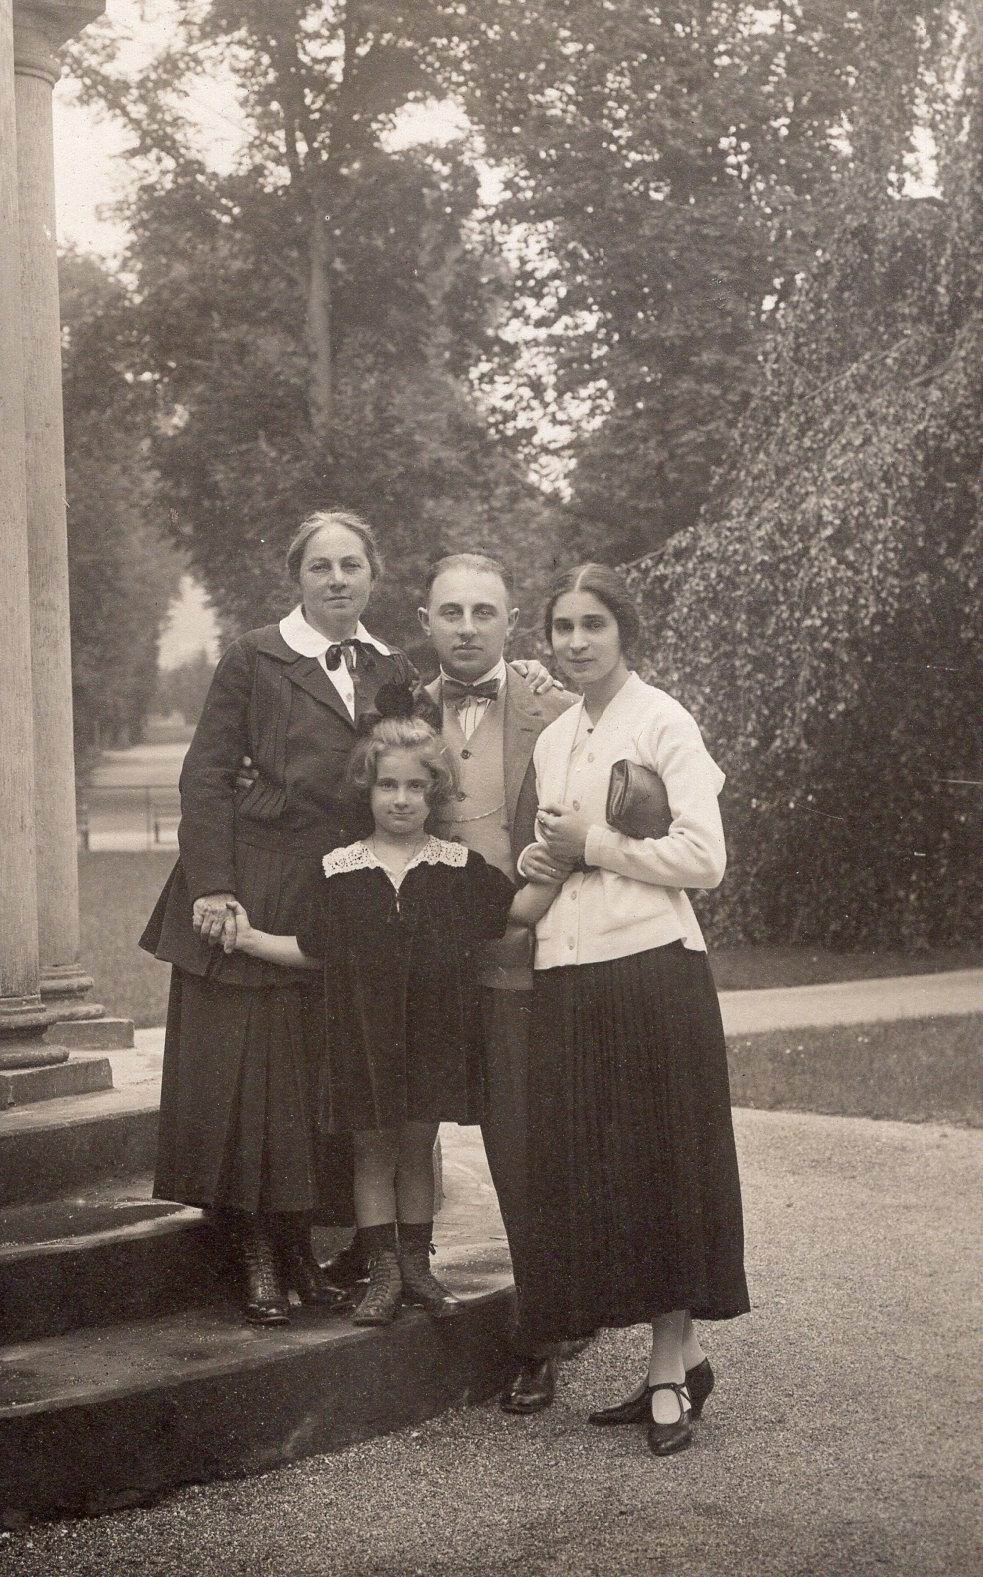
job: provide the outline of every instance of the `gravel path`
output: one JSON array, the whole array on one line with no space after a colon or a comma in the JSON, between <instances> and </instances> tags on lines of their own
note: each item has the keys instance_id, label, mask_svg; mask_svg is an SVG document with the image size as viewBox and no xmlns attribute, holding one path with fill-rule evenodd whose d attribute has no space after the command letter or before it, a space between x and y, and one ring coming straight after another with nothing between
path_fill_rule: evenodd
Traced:
<instances>
[{"instance_id":1,"label":"gravel path","mask_svg":"<svg viewBox=\"0 0 983 1577\"><path fill-rule=\"evenodd\" d=\"M480 1574L579 1577L668 1572L686 1577L861 1577L867 1573L957 1577L980 1570L978 1427L973 1423L974 1364L979 1345L972 1309L979 1240L974 1220L983 1136L967 1130L745 1110L736 1114L748 1221L748 1259L754 1309L750 1318L703 1330L720 1379L692 1451L664 1462L649 1457L641 1430L592 1431L583 1420L588 1407L622 1393L642 1368L645 1332L609 1333L565 1368L556 1406L538 1419L509 1419L492 1404L251 1480L191 1488L154 1507L6 1535L0 1542L0 1571L21 1577L464 1577Z\"/></svg>"}]
</instances>

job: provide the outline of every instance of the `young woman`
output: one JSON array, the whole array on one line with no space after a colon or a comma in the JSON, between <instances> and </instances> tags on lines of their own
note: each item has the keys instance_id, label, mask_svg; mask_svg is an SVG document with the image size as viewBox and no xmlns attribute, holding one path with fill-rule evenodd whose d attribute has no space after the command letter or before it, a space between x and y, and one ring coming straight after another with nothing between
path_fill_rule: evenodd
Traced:
<instances>
[{"instance_id":1,"label":"young woman","mask_svg":"<svg viewBox=\"0 0 983 1577\"><path fill-rule=\"evenodd\" d=\"M591 1415L597 1425L647 1420L649 1448L659 1456L686 1448L714 1379L692 1321L730 1318L749 1310L743 1263L742 1211L720 1014L702 936L684 889L715 887L722 878L726 857L717 799L724 777L709 755L691 715L666 693L642 681L627 665L640 631L637 612L619 575L604 567L587 563L556 581L546 607L545 629L559 667L584 698L544 731L534 748L539 808L536 843L523 853L520 872L536 881L564 863L571 873L537 926L529 1085L532 1245L519 1324L529 1341L573 1340L600 1328L651 1322L652 1342L647 1377L625 1402ZM663 780L673 818L668 836L633 840L606 825L605 810L611 768L621 758L649 768Z\"/></svg>"},{"instance_id":2,"label":"young woman","mask_svg":"<svg viewBox=\"0 0 983 1577\"><path fill-rule=\"evenodd\" d=\"M439 1122L477 1123L483 1116L480 993L480 944L503 935L513 906L518 923L532 924L553 896L547 887L531 887L516 898L509 879L475 852L427 833L428 818L446 802L456 787L449 749L427 723L407 715L384 716L352 753L348 780L368 807L373 828L363 839L326 855L309 909L294 937L254 929L238 904L234 947L254 958L289 968L321 968L325 1000L325 1055L319 1106L322 1125L331 1134L350 1134L355 1150L355 1209L361 1243L369 1263L369 1285L353 1316L355 1324L385 1324L393 1319L402 1301L420 1304L436 1319L453 1312L454 1299L428 1269L433 1220L433 1149ZM380 691L376 705L383 710L388 698ZM395 701L408 713L411 697Z\"/></svg>"}]
</instances>

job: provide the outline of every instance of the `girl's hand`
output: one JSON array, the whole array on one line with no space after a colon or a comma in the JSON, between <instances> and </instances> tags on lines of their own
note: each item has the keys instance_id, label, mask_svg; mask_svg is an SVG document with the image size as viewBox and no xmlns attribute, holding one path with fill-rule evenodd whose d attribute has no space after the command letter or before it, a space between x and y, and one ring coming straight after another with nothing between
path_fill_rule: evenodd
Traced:
<instances>
[{"instance_id":1,"label":"girl's hand","mask_svg":"<svg viewBox=\"0 0 983 1577\"><path fill-rule=\"evenodd\" d=\"M554 678L546 667L536 659L525 660L520 659L512 661L511 665L515 670L529 685L534 694L539 695L553 688L562 689L562 683Z\"/></svg>"},{"instance_id":2,"label":"girl's hand","mask_svg":"<svg viewBox=\"0 0 983 1577\"><path fill-rule=\"evenodd\" d=\"M583 858L591 822L581 814L566 807L556 805L539 807L537 822L542 833L548 853L557 860L565 861L571 866Z\"/></svg>"},{"instance_id":3,"label":"girl's hand","mask_svg":"<svg viewBox=\"0 0 983 1577\"><path fill-rule=\"evenodd\" d=\"M234 911L235 899L233 893L223 892L206 895L195 900L193 906L193 929L204 941L213 946L222 945L228 953L234 947L236 925ZM226 944L231 936L231 946Z\"/></svg>"},{"instance_id":4,"label":"girl's hand","mask_svg":"<svg viewBox=\"0 0 983 1577\"><path fill-rule=\"evenodd\" d=\"M238 900L231 899L227 923L227 935L223 940L223 949L227 954L237 951L249 952L251 943L255 936L246 910Z\"/></svg>"},{"instance_id":5,"label":"girl's hand","mask_svg":"<svg viewBox=\"0 0 983 1577\"><path fill-rule=\"evenodd\" d=\"M522 874L534 883L548 882L552 883L565 881L572 868L572 862L562 860L544 846L538 843L529 847L523 855L522 866Z\"/></svg>"}]
</instances>

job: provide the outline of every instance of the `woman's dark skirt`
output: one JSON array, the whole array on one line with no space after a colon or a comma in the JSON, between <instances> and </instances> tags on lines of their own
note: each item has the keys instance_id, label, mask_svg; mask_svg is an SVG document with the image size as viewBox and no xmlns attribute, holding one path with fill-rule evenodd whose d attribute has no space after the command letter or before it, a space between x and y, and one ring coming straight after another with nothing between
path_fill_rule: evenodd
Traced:
<instances>
[{"instance_id":1,"label":"woman's dark skirt","mask_svg":"<svg viewBox=\"0 0 983 1577\"><path fill-rule=\"evenodd\" d=\"M529 1059L529 1196L531 1237L519 1315L519 1337L528 1344L583 1337L600 1327L629 1327L680 1308L701 1319L729 1319L750 1309L743 1265L743 1221L724 1040L719 1007L706 955L674 944L609 962L536 971Z\"/></svg>"},{"instance_id":2,"label":"woman's dark skirt","mask_svg":"<svg viewBox=\"0 0 983 1577\"><path fill-rule=\"evenodd\" d=\"M323 999L319 976L309 985L254 989L215 982L175 968L172 973L165 1040L155 1196L201 1206L256 1212L312 1212L320 1222L352 1222L351 1147L343 1140L317 1139L315 1119L317 1092L324 1046Z\"/></svg>"}]
</instances>

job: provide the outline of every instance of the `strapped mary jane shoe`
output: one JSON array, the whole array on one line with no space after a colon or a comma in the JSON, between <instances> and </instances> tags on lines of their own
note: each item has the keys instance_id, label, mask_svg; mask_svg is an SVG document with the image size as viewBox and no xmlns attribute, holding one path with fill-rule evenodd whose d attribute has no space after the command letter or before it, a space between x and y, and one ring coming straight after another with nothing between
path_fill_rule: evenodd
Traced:
<instances>
[{"instance_id":1,"label":"strapped mary jane shoe","mask_svg":"<svg viewBox=\"0 0 983 1577\"><path fill-rule=\"evenodd\" d=\"M588 1420L591 1424L605 1426L634 1424L644 1421L649 1411L652 1388L646 1383L623 1402L589 1413ZM684 1384L691 1398L691 1409L693 1421L699 1419L702 1415L704 1405L715 1385L715 1375L708 1359L704 1358L701 1362L685 1372Z\"/></svg>"},{"instance_id":2,"label":"strapped mary jane shoe","mask_svg":"<svg viewBox=\"0 0 983 1577\"><path fill-rule=\"evenodd\" d=\"M650 1452L658 1456L666 1456L686 1449L692 1444L691 1411L690 1398L685 1385L672 1382L665 1382L650 1387L650 1412L647 1435ZM676 1397L680 1411L678 1420L665 1425L651 1417L651 1396L662 1390L672 1391Z\"/></svg>"},{"instance_id":3,"label":"strapped mary jane shoe","mask_svg":"<svg viewBox=\"0 0 983 1577\"><path fill-rule=\"evenodd\" d=\"M686 1370L684 1384L690 1396L692 1416L695 1421L701 1418L705 1403L715 1386L715 1375L708 1358L704 1357L698 1365Z\"/></svg>"},{"instance_id":4,"label":"strapped mary jane shoe","mask_svg":"<svg viewBox=\"0 0 983 1577\"><path fill-rule=\"evenodd\" d=\"M643 1386L624 1401L606 1408L595 1410L588 1415L588 1422L594 1425L609 1426L639 1423L645 1420L649 1410L652 1387L646 1382Z\"/></svg>"}]
</instances>

